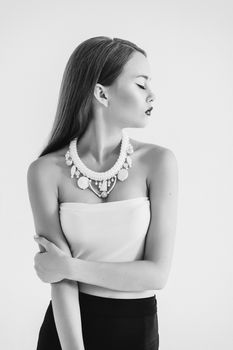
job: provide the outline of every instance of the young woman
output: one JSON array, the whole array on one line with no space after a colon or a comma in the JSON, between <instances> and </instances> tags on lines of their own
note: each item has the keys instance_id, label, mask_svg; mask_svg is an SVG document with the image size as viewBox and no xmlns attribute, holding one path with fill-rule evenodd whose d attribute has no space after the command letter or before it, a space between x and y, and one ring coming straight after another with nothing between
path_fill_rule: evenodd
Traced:
<instances>
[{"instance_id":1,"label":"young woman","mask_svg":"<svg viewBox=\"0 0 233 350\"><path fill-rule=\"evenodd\" d=\"M176 159L172 151L164 147L129 138L125 128L144 128L147 124L155 97L150 86L150 70L146 53L133 43L125 40L100 36L83 41L73 52L66 66L61 86L56 117L48 144L38 158L30 164L27 175L28 189L40 251L35 255L34 264L38 277L44 282L51 283L51 298L39 333L37 350L80 350L106 350L155 350L159 348L159 339L156 291L164 287L168 277L173 253L176 222L178 180Z\"/></svg>"}]
</instances>

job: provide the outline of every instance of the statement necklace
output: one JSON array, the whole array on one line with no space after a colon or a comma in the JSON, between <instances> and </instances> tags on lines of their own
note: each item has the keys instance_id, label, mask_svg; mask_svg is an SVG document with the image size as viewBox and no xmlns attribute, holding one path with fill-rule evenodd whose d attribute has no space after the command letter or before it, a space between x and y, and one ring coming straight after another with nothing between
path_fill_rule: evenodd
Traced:
<instances>
[{"instance_id":1,"label":"statement necklace","mask_svg":"<svg viewBox=\"0 0 233 350\"><path fill-rule=\"evenodd\" d=\"M77 137L72 140L69 145L69 150L66 152L65 157L66 164L71 167L71 177L72 179L75 175L77 179L77 185L80 189L84 190L88 188L92 190L98 197L106 198L113 189L115 185L117 180L123 181L127 179L128 175L128 170L132 165L132 158L129 156L134 152L132 144L129 142L129 138L125 130L122 130L122 138L120 152L119 156L115 164L108 171L102 172L97 172L93 171L86 166L81 160L78 154L77 149Z\"/></svg>"}]
</instances>

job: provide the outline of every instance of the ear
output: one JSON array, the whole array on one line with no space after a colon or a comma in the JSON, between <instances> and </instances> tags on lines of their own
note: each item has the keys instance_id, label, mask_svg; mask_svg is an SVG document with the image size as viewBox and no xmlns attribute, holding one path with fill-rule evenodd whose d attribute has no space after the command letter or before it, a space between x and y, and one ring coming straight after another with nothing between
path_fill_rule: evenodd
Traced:
<instances>
[{"instance_id":1,"label":"ear","mask_svg":"<svg viewBox=\"0 0 233 350\"><path fill-rule=\"evenodd\" d=\"M98 101L106 107L108 106L108 96L107 89L102 85L98 83L95 85L94 92L94 96L97 100Z\"/></svg>"}]
</instances>

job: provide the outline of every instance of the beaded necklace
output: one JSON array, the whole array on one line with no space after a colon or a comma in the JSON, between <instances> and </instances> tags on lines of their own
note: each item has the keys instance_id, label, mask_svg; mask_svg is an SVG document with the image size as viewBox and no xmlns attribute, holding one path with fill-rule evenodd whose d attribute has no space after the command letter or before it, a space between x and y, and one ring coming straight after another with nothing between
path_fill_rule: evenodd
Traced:
<instances>
[{"instance_id":1,"label":"beaded necklace","mask_svg":"<svg viewBox=\"0 0 233 350\"><path fill-rule=\"evenodd\" d=\"M77 147L77 143L78 139L77 137L72 140L69 145L69 150L66 152L65 157L66 164L71 167L71 178L77 177L77 185L80 189L84 190L88 188L94 192L98 197L102 198L106 198L113 189L115 185L117 180L123 181L127 179L128 175L128 170L132 165L132 159L130 155L134 152L133 147L129 140L129 137L125 130L122 130L122 138L120 152L119 156L115 164L108 171L102 172L95 172L90 169L83 163L78 154Z\"/></svg>"}]
</instances>

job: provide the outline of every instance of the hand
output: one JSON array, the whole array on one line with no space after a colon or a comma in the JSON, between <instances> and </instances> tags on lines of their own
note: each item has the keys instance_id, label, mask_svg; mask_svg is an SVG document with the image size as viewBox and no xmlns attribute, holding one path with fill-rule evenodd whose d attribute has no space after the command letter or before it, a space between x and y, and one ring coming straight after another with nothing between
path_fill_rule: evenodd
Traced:
<instances>
[{"instance_id":1,"label":"hand","mask_svg":"<svg viewBox=\"0 0 233 350\"><path fill-rule=\"evenodd\" d=\"M46 250L46 252L39 252L35 255L34 260L34 267L39 278L44 282L51 283L55 283L60 281L64 279L68 274L69 264L68 264L70 256L59 248L52 242L41 236L34 236L34 238L38 244L42 245Z\"/></svg>"}]
</instances>

